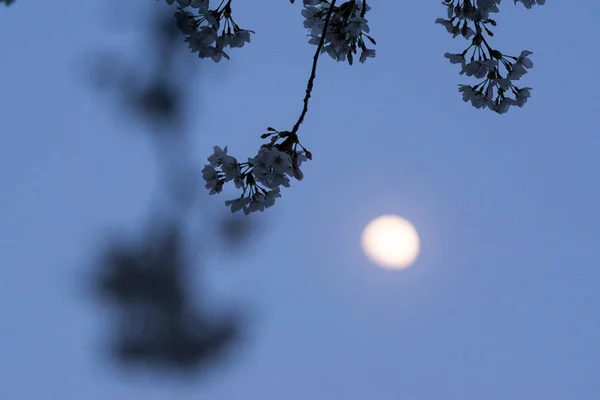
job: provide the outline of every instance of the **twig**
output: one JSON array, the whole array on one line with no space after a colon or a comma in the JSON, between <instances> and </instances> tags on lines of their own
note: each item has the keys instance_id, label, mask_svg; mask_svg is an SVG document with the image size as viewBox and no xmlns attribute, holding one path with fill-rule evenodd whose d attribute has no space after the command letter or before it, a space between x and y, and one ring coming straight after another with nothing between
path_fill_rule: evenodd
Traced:
<instances>
[{"instance_id":1,"label":"twig","mask_svg":"<svg viewBox=\"0 0 600 400\"><path fill-rule=\"evenodd\" d=\"M326 15L325 23L323 28L322 35L313 59L311 74L307 84L306 93L303 101L304 103L303 109L299 118L293 128L291 132L292 134L296 134L308 110L308 102L310 98L313 87L313 83L316 76L316 70L319 56L324 43L327 30L330 18L334 8L336 0L332 0L328 11Z\"/></svg>"}]
</instances>

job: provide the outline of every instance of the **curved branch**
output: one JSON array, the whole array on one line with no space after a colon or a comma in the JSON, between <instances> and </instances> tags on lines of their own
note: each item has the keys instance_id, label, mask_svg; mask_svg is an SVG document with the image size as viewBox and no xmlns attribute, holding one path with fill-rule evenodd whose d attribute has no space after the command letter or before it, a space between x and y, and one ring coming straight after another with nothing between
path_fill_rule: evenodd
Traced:
<instances>
[{"instance_id":1,"label":"curved branch","mask_svg":"<svg viewBox=\"0 0 600 400\"><path fill-rule=\"evenodd\" d=\"M308 102L310 98L313 87L313 83L316 76L316 70L319 57L323 46L325 41L325 37L329 23L332 12L335 5L336 0L332 0L328 11L326 16L325 23L323 28L322 35L313 59L311 74L308 81L306 90L306 94L303 101L304 103L303 109L298 119L291 132L292 134L296 134L308 110Z\"/></svg>"}]
</instances>

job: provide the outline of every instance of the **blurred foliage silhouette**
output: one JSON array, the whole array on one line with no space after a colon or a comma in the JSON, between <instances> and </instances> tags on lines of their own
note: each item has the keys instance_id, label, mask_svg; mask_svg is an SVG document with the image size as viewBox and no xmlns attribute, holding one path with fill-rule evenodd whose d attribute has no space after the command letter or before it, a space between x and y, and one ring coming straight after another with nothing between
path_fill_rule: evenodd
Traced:
<instances>
[{"instance_id":1,"label":"blurred foliage silhouette","mask_svg":"<svg viewBox=\"0 0 600 400\"><path fill-rule=\"evenodd\" d=\"M191 236L185 226L198 212L200 176L186 151L189 147L189 120L186 115L185 105L191 89L190 79L198 65L196 57L184 48L173 12L153 5L158 13L151 27L152 33L145 48L153 53L153 60L138 56L133 67L102 55L96 82L117 96L126 111L149 127L148 133L157 150L164 181L164 194L168 199L168 207L158 207L151 217L143 235L135 240L108 240L92 275L95 292L101 302L111 305L112 334L109 346L112 357L118 364L187 373L213 366L231 351L232 346L239 344L244 326L242 314L221 311L219 315L203 306L208 295L194 291L189 278L190 269L198 266L198 257L191 256L200 241ZM245 239L252 228L246 220L232 217L225 219L217 235L236 244ZM143 72L149 68L150 78L142 81Z\"/></svg>"},{"instance_id":2,"label":"blurred foliage silhouette","mask_svg":"<svg viewBox=\"0 0 600 400\"><path fill-rule=\"evenodd\" d=\"M234 316L212 317L195 309L187 282L185 252L181 228L175 223L162 225L157 223L139 243L115 243L107 249L98 278L98 292L116 308L117 329L113 344L113 352L117 360L125 364L140 362L148 366L166 367L178 370L188 369L213 362L235 341L239 339L238 319Z\"/></svg>"}]
</instances>

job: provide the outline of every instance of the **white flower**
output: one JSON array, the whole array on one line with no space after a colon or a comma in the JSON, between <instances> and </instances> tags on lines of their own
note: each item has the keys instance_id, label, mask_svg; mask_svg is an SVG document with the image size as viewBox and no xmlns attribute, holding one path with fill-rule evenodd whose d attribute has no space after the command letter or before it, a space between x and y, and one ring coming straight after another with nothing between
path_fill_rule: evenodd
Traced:
<instances>
[{"instance_id":1,"label":"white flower","mask_svg":"<svg viewBox=\"0 0 600 400\"><path fill-rule=\"evenodd\" d=\"M218 34L217 30L208 26L202 26L197 33L201 41L204 46L209 46L213 44L216 40L218 36Z\"/></svg>"},{"instance_id":2,"label":"white flower","mask_svg":"<svg viewBox=\"0 0 600 400\"><path fill-rule=\"evenodd\" d=\"M235 188L240 189L244 188L246 187L245 182L245 178L244 180L245 175L241 175L236 176L233 180Z\"/></svg>"},{"instance_id":3,"label":"white flower","mask_svg":"<svg viewBox=\"0 0 600 400\"><path fill-rule=\"evenodd\" d=\"M221 167L227 181L233 180L240 177L241 173L240 166L236 158L228 155L224 155L222 161Z\"/></svg>"},{"instance_id":4,"label":"white flower","mask_svg":"<svg viewBox=\"0 0 600 400\"><path fill-rule=\"evenodd\" d=\"M187 42L192 53L199 52L204 46L203 42L202 44L202 39L199 35L195 34L190 34L192 35L187 36L184 41Z\"/></svg>"},{"instance_id":5,"label":"white flower","mask_svg":"<svg viewBox=\"0 0 600 400\"><path fill-rule=\"evenodd\" d=\"M301 12L302 16L306 17L305 18L304 25L305 28L309 28L311 27L306 25L312 25L312 23L318 19L317 14L321 11L319 8L311 6L306 6L308 7L303 8Z\"/></svg>"},{"instance_id":6,"label":"white flower","mask_svg":"<svg viewBox=\"0 0 600 400\"><path fill-rule=\"evenodd\" d=\"M475 60L465 65L461 70L460 75L465 74L468 76L474 76L480 79L486 77L488 73L496 68L498 61L489 59L484 61L479 60Z\"/></svg>"},{"instance_id":7,"label":"white flower","mask_svg":"<svg viewBox=\"0 0 600 400\"><path fill-rule=\"evenodd\" d=\"M517 88L516 99L516 104L520 107L522 108L525 104L530 96L530 90L532 90L533 89L529 87L526 87L522 88Z\"/></svg>"},{"instance_id":8,"label":"white flower","mask_svg":"<svg viewBox=\"0 0 600 400\"><path fill-rule=\"evenodd\" d=\"M508 75L508 79L513 80L519 80L522 76L528 72L525 67L517 63L513 63L515 64L511 64L511 69Z\"/></svg>"},{"instance_id":9,"label":"white flower","mask_svg":"<svg viewBox=\"0 0 600 400\"><path fill-rule=\"evenodd\" d=\"M329 56L336 60L336 61L341 62L345 61L348 53L348 50L342 45L335 43L331 43L326 46L323 47L323 51L321 52L326 52Z\"/></svg>"},{"instance_id":10,"label":"white flower","mask_svg":"<svg viewBox=\"0 0 600 400\"><path fill-rule=\"evenodd\" d=\"M266 146L262 146L259 150L258 155L254 158L249 158L247 161L253 165L271 165L274 159L274 154L272 153L270 148Z\"/></svg>"},{"instance_id":11,"label":"white flower","mask_svg":"<svg viewBox=\"0 0 600 400\"><path fill-rule=\"evenodd\" d=\"M533 53L524 49L518 58L517 58L515 63L510 64L511 69L508 78L512 80L519 80L522 76L528 72L527 69L533 67L533 62L527 56Z\"/></svg>"},{"instance_id":12,"label":"white flower","mask_svg":"<svg viewBox=\"0 0 600 400\"><path fill-rule=\"evenodd\" d=\"M360 36L362 32L369 33L370 29L368 25L368 20L362 17L354 17L350 19L348 26L345 29L349 36L356 38Z\"/></svg>"},{"instance_id":13,"label":"white flower","mask_svg":"<svg viewBox=\"0 0 600 400\"><path fill-rule=\"evenodd\" d=\"M437 18L434 22L442 25L447 29L448 33L455 34L457 30L456 30L454 25L448 20L441 18Z\"/></svg>"},{"instance_id":14,"label":"white flower","mask_svg":"<svg viewBox=\"0 0 600 400\"><path fill-rule=\"evenodd\" d=\"M269 208L273 206L275 202L276 198L277 198L281 197L280 190L279 188L276 188L272 190L267 192L264 199L264 203L266 208Z\"/></svg>"},{"instance_id":15,"label":"white flower","mask_svg":"<svg viewBox=\"0 0 600 400\"><path fill-rule=\"evenodd\" d=\"M266 173L259 177L256 177L256 180L265 186L270 189L274 189L280 186L290 187L290 182L288 177L283 173L276 173L271 171Z\"/></svg>"},{"instance_id":16,"label":"white flower","mask_svg":"<svg viewBox=\"0 0 600 400\"><path fill-rule=\"evenodd\" d=\"M240 30L236 32L231 37L229 41L229 46L233 48L239 47L243 47L244 44L250 42L250 33L254 33L253 31L245 30Z\"/></svg>"},{"instance_id":17,"label":"white flower","mask_svg":"<svg viewBox=\"0 0 600 400\"><path fill-rule=\"evenodd\" d=\"M499 87L506 91L507 90L510 88L511 83L510 79L506 78L501 78L503 79L499 79L498 82Z\"/></svg>"},{"instance_id":18,"label":"white flower","mask_svg":"<svg viewBox=\"0 0 600 400\"><path fill-rule=\"evenodd\" d=\"M208 157L208 162L209 160L211 166L215 167L220 166L223 161L223 159L227 154L227 147L226 145L224 149L222 149L218 146L214 146L213 149L213 153L212 155Z\"/></svg>"},{"instance_id":19,"label":"white flower","mask_svg":"<svg viewBox=\"0 0 600 400\"><path fill-rule=\"evenodd\" d=\"M521 2L527 9L531 9L531 7L537 3L539 5L543 5L545 4L545 0L514 0L514 4L517 4L517 2Z\"/></svg>"},{"instance_id":20,"label":"white flower","mask_svg":"<svg viewBox=\"0 0 600 400\"><path fill-rule=\"evenodd\" d=\"M207 23L211 25L214 29L218 30L220 26L220 20L217 16L216 12L213 11L208 9L200 9L200 14L206 19Z\"/></svg>"},{"instance_id":21,"label":"white flower","mask_svg":"<svg viewBox=\"0 0 600 400\"><path fill-rule=\"evenodd\" d=\"M210 46L212 47L207 47L199 49L199 57L202 58L208 58L210 57L214 62L218 62L220 61L222 57L224 57L229 60L231 58L222 50L224 49L214 47Z\"/></svg>"},{"instance_id":22,"label":"white flower","mask_svg":"<svg viewBox=\"0 0 600 400\"><path fill-rule=\"evenodd\" d=\"M248 158L249 165L253 166L252 172L256 179L259 183L263 176L267 175L270 171L269 166L265 161L260 158L261 154L259 150L259 155L254 158Z\"/></svg>"},{"instance_id":23,"label":"white flower","mask_svg":"<svg viewBox=\"0 0 600 400\"><path fill-rule=\"evenodd\" d=\"M218 62L222 56L218 56L216 60L214 55L219 52L219 49L211 46L216 40L218 46L219 40L217 30L204 25L198 31L194 31L184 40L189 43L189 45L192 52L198 52L200 58L212 57L214 61ZM225 54L221 54L226 56L228 58Z\"/></svg>"},{"instance_id":24,"label":"white flower","mask_svg":"<svg viewBox=\"0 0 600 400\"><path fill-rule=\"evenodd\" d=\"M527 50L523 50L520 55L517 59L517 63L521 64L525 67L528 68L532 68L533 66L533 62L526 56L533 54L532 52Z\"/></svg>"},{"instance_id":25,"label":"white flower","mask_svg":"<svg viewBox=\"0 0 600 400\"><path fill-rule=\"evenodd\" d=\"M463 92L463 101L467 102L472 100L471 99L474 95L473 87L469 85L465 85L459 84L459 92Z\"/></svg>"},{"instance_id":26,"label":"white flower","mask_svg":"<svg viewBox=\"0 0 600 400\"><path fill-rule=\"evenodd\" d=\"M466 85L459 85L459 92L463 92L463 101L468 102L470 101L473 106L479 109L485 107L487 103L487 99L478 92L474 91L472 86Z\"/></svg>"},{"instance_id":27,"label":"white flower","mask_svg":"<svg viewBox=\"0 0 600 400\"><path fill-rule=\"evenodd\" d=\"M445 52L444 57L449 59L449 61L453 64L461 64L462 69L465 69L466 63L464 56L465 55L461 53L457 54L446 53Z\"/></svg>"},{"instance_id":28,"label":"white flower","mask_svg":"<svg viewBox=\"0 0 600 400\"><path fill-rule=\"evenodd\" d=\"M271 164L273 172L276 174L286 174L290 175L293 173L292 164L291 160L288 154L282 152L275 148L272 148L270 152L270 156L272 160Z\"/></svg>"},{"instance_id":29,"label":"white flower","mask_svg":"<svg viewBox=\"0 0 600 400\"><path fill-rule=\"evenodd\" d=\"M252 212L260 211L264 211L265 207L265 201L264 203L266 196L261 193L257 193L248 198L250 199L249 203L245 206L243 208L244 213L247 215Z\"/></svg>"},{"instance_id":30,"label":"white flower","mask_svg":"<svg viewBox=\"0 0 600 400\"><path fill-rule=\"evenodd\" d=\"M516 101L514 99L508 98L503 98L498 102L500 103L493 103L490 107L491 109L499 114L501 114L506 113L509 109L511 105L516 105Z\"/></svg>"},{"instance_id":31,"label":"white flower","mask_svg":"<svg viewBox=\"0 0 600 400\"><path fill-rule=\"evenodd\" d=\"M222 49L228 46L233 35L225 34L223 34L217 38L216 41L216 47Z\"/></svg>"},{"instance_id":32,"label":"white flower","mask_svg":"<svg viewBox=\"0 0 600 400\"><path fill-rule=\"evenodd\" d=\"M305 29L310 29L311 33L311 36L317 36L321 34L324 26L324 21L316 15L322 11L315 7L307 7L302 10L302 14L305 18L303 25Z\"/></svg>"},{"instance_id":33,"label":"white flower","mask_svg":"<svg viewBox=\"0 0 600 400\"><path fill-rule=\"evenodd\" d=\"M262 211L273 206L275 202L276 198L281 197L279 188L275 188L275 189L268 191L264 194L259 192L249 197L249 202L243 206L243 210L246 215L252 212L258 211Z\"/></svg>"},{"instance_id":34,"label":"white flower","mask_svg":"<svg viewBox=\"0 0 600 400\"><path fill-rule=\"evenodd\" d=\"M374 58L376 54L376 51L373 49L364 49L363 51L362 49L361 55L359 60L362 64L363 63L365 62L367 58Z\"/></svg>"},{"instance_id":35,"label":"white flower","mask_svg":"<svg viewBox=\"0 0 600 400\"><path fill-rule=\"evenodd\" d=\"M285 174L287 173L292 174L291 160L287 154L275 148L271 148L264 146L259 151L258 155L254 158L249 158L248 161L253 167L253 175L255 176L255 180L269 188L273 189L281 185L288 187L290 186L289 180Z\"/></svg>"},{"instance_id":36,"label":"white flower","mask_svg":"<svg viewBox=\"0 0 600 400\"><path fill-rule=\"evenodd\" d=\"M474 36L475 35L475 31L467 25L463 25L463 27L458 32L453 35L455 37L459 35L457 34L461 34L464 38L468 39Z\"/></svg>"},{"instance_id":37,"label":"white flower","mask_svg":"<svg viewBox=\"0 0 600 400\"><path fill-rule=\"evenodd\" d=\"M209 190L209 194L221 193L222 189L223 183L219 178L218 173L215 168L210 165L205 165L202 171L203 178L206 182L205 188Z\"/></svg>"},{"instance_id":38,"label":"white flower","mask_svg":"<svg viewBox=\"0 0 600 400\"><path fill-rule=\"evenodd\" d=\"M487 90L486 88L484 100L485 102L484 107L487 106L493 105L494 104L493 97L494 92L493 89L493 84L489 83L488 82Z\"/></svg>"},{"instance_id":39,"label":"white flower","mask_svg":"<svg viewBox=\"0 0 600 400\"><path fill-rule=\"evenodd\" d=\"M477 0L477 7L486 11L487 12L497 13L499 10L497 6L501 1L502 0Z\"/></svg>"},{"instance_id":40,"label":"white flower","mask_svg":"<svg viewBox=\"0 0 600 400\"><path fill-rule=\"evenodd\" d=\"M249 197L240 197L240 198L232 200L225 201L225 205L228 207L231 207L231 212L234 213L240 210L249 204L251 200Z\"/></svg>"},{"instance_id":41,"label":"white flower","mask_svg":"<svg viewBox=\"0 0 600 400\"><path fill-rule=\"evenodd\" d=\"M504 101L492 107L491 108L499 114L502 114L508 111L510 105L508 102Z\"/></svg>"},{"instance_id":42,"label":"white flower","mask_svg":"<svg viewBox=\"0 0 600 400\"><path fill-rule=\"evenodd\" d=\"M307 155L303 152L297 151L296 154L296 158L297 166L300 167L304 161L307 161L308 159Z\"/></svg>"}]
</instances>

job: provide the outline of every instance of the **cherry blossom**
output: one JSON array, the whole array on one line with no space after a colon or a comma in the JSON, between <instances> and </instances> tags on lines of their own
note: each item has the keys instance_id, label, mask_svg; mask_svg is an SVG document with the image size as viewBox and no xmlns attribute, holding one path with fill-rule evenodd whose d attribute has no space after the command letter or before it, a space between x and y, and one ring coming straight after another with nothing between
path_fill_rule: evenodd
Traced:
<instances>
[{"instance_id":1,"label":"cherry blossom","mask_svg":"<svg viewBox=\"0 0 600 400\"><path fill-rule=\"evenodd\" d=\"M519 88L513 82L521 79L534 64L528 56L534 53L524 49L519 56L506 55L491 46L489 41L493 36L491 28L497 25L496 21L490 18L491 14L498 13L501 0L444 0L443 3L447 8L448 19L438 18L435 22L441 24L453 37L462 36L470 41L470 45L461 53L445 53L444 56L453 64L461 64L460 74L484 80L473 86L460 84L459 89L465 102L469 102L476 108L487 108L500 114L507 112L513 104L522 107L530 96L531 88ZM546 1L520 0L528 9L534 4L544 4ZM510 93L515 97L507 97Z\"/></svg>"}]
</instances>

